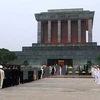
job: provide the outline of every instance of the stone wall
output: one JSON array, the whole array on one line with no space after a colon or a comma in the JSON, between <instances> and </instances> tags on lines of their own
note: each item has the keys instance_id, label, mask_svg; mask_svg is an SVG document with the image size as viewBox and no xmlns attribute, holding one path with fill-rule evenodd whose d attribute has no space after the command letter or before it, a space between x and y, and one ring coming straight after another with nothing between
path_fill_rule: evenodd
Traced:
<instances>
[{"instance_id":1,"label":"stone wall","mask_svg":"<svg viewBox=\"0 0 100 100\"><path fill-rule=\"evenodd\" d=\"M62 44L64 45L56 45L58 44L52 45L47 44L49 45L40 44L42 45L39 44L35 45L34 43L32 47L23 47L23 51L19 52L15 52L18 56L18 61L20 61L20 63L23 63L24 59L25 60L29 61L30 64L36 66L41 66L43 64L47 64L47 59L72 59L73 61L73 65L74 67L79 65L80 64L86 64L88 60L89 61L90 61L94 63L95 64L100 64L97 58L100 53L100 46L96 46L95 42L94 44L92 44L89 46L77 46L77 43L75 47L75 43L74 46L67 46L67 43L66 45Z\"/></svg>"}]
</instances>

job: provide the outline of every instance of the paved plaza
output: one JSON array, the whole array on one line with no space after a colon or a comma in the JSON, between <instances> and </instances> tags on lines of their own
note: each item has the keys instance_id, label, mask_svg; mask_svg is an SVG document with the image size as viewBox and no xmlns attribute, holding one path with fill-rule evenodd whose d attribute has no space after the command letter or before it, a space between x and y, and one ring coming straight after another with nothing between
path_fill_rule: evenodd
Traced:
<instances>
[{"instance_id":1,"label":"paved plaza","mask_svg":"<svg viewBox=\"0 0 100 100\"><path fill-rule=\"evenodd\" d=\"M100 85L99 85L95 82L94 81L92 78L46 78L36 81L34 81L29 83L21 84L17 86L5 88L0 90L0 100L99 100L100 98Z\"/></svg>"}]
</instances>

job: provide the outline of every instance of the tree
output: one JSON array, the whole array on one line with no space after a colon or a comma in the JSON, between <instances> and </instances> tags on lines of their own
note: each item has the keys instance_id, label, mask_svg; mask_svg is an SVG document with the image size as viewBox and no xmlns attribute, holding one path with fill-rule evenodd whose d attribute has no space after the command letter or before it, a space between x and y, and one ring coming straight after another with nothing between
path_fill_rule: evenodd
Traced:
<instances>
[{"instance_id":1,"label":"tree","mask_svg":"<svg viewBox=\"0 0 100 100\"><path fill-rule=\"evenodd\" d=\"M29 64L27 60L26 59L23 63L23 65L28 66Z\"/></svg>"},{"instance_id":2,"label":"tree","mask_svg":"<svg viewBox=\"0 0 100 100\"><path fill-rule=\"evenodd\" d=\"M97 58L98 58L99 61L100 59L100 53Z\"/></svg>"},{"instance_id":3,"label":"tree","mask_svg":"<svg viewBox=\"0 0 100 100\"><path fill-rule=\"evenodd\" d=\"M89 67L94 64L90 61L87 61L87 66Z\"/></svg>"},{"instance_id":4,"label":"tree","mask_svg":"<svg viewBox=\"0 0 100 100\"><path fill-rule=\"evenodd\" d=\"M7 64L7 63L16 59L17 59L17 57L15 53L10 51L7 49L3 49L5 48L1 49L0 50L0 64Z\"/></svg>"}]
</instances>

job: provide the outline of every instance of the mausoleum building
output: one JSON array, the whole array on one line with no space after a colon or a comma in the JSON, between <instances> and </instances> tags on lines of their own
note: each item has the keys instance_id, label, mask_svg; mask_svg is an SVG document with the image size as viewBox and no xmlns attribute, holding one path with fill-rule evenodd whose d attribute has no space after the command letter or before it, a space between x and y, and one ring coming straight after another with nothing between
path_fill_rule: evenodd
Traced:
<instances>
[{"instance_id":1,"label":"mausoleum building","mask_svg":"<svg viewBox=\"0 0 100 100\"><path fill-rule=\"evenodd\" d=\"M97 43L92 41L92 34L94 14L94 11L84 10L81 8L77 8L79 9L60 9L48 10L48 12L43 12L34 14L37 21L37 43L33 43L32 46L28 47L23 47L21 52L16 52L16 53L18 56L18 62L22 64L23 61L27 60L31 65L36 66L40 66L44 64L48 65L47 66L56 64L69 65L75 67L81 64L82 65L87 63L87 61L91 61L92 63L97 64L99 63L99 60L97 58L100 53L100 46L97 46Z\"/></svg>"}]
</instances>

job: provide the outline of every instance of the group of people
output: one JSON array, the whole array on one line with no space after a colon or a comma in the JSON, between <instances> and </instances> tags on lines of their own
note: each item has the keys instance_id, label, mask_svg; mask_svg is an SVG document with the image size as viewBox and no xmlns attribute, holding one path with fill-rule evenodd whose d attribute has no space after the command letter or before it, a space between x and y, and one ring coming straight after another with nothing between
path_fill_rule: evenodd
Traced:
<instances>
[{"instance_id":1,"label":"group of people","mask_svg":"<svg viewBox=\"0 0 100 100\"><path fill-rule=\"evenodd\" d=\"M51 75L55 75L57 70L56 67L57 66L51 66L53 67L49 66L50 72L49 73L50 77Z\"/></svg>"},{"instance_id":2,"label":"group of people","mask_svg":"<svg viewBox=\"0 0 100 100\"><path fill-rule=\"evenodd\" d=\"M8 67L0 65L0 88L3 88L11 86L18 85L19 83L20 75L20 71L19 70L16 66L12 66Z\"/></svg>"},{"instance_id":3,"label":"group of people","mask_svg":"<svg viewBox=\"0 0 100 100\"><path fill-rule=\"evenodd\" d=\"M8 67L0 65L0 88L2 88L12 86L17 85L22 82L20 81L24 79L23 76L24 78L24 71L25 73L25 77L27 76L28 79L29 77L30 76L30 78L32 78L34 73L33 72L31 76L29 75L26 75L26 69L25 71L21 70L19 70L21 69L17 67L19 66L12 66ZM45 66L44 68L42 65L40 70L38 70L38 79L40 79L44 78L44 75L45 77L47 73L47 76L56 75L61 75L65 73L65 75L68 74L69 66L67 65L62 68L63 67L59 65L55 65L53 66L49 66L47 69L49 70L45 70ZM100 84L100 66L96 65L98 66L92 66L91 69L91 74L95 81L96 82L98 83L96 84ZM64 73L62 73L63 71L62 72L63 68L65 70ZM27 71L28 74L30 71ZM22 74L20 73L23 72Z\"/></svg>"},{"instance_id":4,"label":"group of people","mask_svg":"<svg viewBox=\"0 0 100 100\"><path fill-rule=\"evenodd\" d=\"M49 66L50 70L50 76L53 75L63 75L62 69L62 65L57 65L57 64L53 66ZM67 65L63 66L63 67L65 71L65 76L67 74L68 70L68 65Z\"/></svg>"},{"instance_id":5,"label":"group of people","mask_svg":"<svg viewBox=\"0 0 100 100\"><path fill-rule=\"evenodd\" d=\"M94 79L95 82L97 82L97 84L100 84L100 66L98 65L94 66L94 64L91 68L91 74Z\"/></svg>"}]
</instances>

